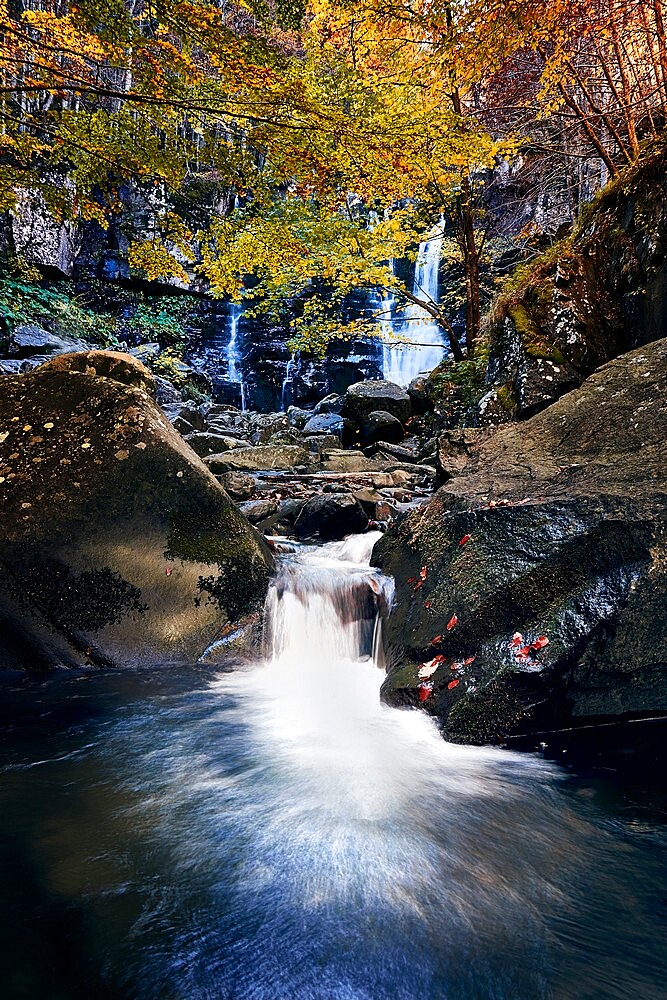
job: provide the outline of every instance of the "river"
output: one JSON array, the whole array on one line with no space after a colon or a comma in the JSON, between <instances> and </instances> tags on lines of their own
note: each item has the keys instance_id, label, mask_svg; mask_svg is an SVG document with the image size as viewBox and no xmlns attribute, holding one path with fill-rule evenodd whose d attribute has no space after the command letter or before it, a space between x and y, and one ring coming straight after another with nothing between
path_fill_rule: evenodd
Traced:
<instances>
[{"instance_id":1,"label":"river","mask_svg":"<svg viewBox=\"0 0 667 1000\"><path fill-rule=\"evenodd\" d=\"M196 665L145 672L88 672L4 679L0 827L2 834L0 996L5 1000L129 1000L574 1000L659 1000L667 995L667 794L610 775L574 773L534 755L447 745L425 714L381 706L376 604L391 597L391 583L369 567L372 535L287 555L267 601L267 654L263 661L233 671Z\"/></svg>"}]
</instances>

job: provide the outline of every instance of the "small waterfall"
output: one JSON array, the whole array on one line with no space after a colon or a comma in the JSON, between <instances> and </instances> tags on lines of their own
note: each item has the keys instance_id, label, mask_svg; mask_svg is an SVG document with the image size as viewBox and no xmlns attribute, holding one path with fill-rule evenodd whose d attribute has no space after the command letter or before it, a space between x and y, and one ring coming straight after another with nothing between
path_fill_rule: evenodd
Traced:
<instances>
[{"instance_id":1,"label":"small waterfall","mask_svg":"<svg viewBox=\"0 0 667 1000\"><path fill-rule=\"evenodd\" d=\"M298 374L300 363L300 359L298 353L293 352L290 357L286 366L285 377L282 383L281 394L281 409L285 411L289 399L288 388L293 381L294 377L294 369Z\"/></svg>"},{"instance_id":2,"label":"small waterfall","mask_svg":"<svg viewBox=\"0 0 667 1000\"><path fill-rule=\"evenodd\" d=\"M430 371L440 363L445 353L441 328L424 309L414 303L410 303L403 312L390 323L388 331L386 319L382 324L385 341L383 352L383 374L385 379L406 387L418 375ZM415 266L413 294L423 301L437 302L439 297L439 283L438 276L444 230L444 224L442 219L425 241L421 243ZM394 302L388 297L387 302L390 310Z\"/></svg>"},{"instance_id":3,"label":"small waterfall","mask_svg":"<svg viewBox=\"0 0 667 1000\"><path fill-rule=\"evenodd\" d=\"M227 376L229 381L240 386L241 408L244 412L246 408L245 386L240 365L241 357L238 341L239 325L242 312L241 304L232 302L229 306L228 321L229 338L225 352L225 357L227 368Z\"/></svg>"}]
</instances>

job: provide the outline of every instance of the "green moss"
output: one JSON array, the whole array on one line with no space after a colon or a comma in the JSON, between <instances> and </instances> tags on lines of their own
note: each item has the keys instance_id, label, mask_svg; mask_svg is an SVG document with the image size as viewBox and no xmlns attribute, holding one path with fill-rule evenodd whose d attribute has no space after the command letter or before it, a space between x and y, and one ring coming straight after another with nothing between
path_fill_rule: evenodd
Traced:
<instances>
[{"instance_id":1,"label":"green moss","mask_svg":"<svg viewBox=\"0 0 667 1000\"><path fill-rule=\"evenodd\" d=\"M523 302L515 302L507 309L507 315L511 319L520 338L523 348L530 357L547 359L559 365L565 362L561 351L547 340L530 309Z\"/></svg>"},{"instance_id":2,"label":"green moss","mask_svg":"<svg viewBox=\"0 0 667 1000\"><path fill-rule=\"evenodd\" d=\"M510 413L516 408L516 400L510 385L504 385L496 388L496 397L500 406L507 412Z\"/></svg>"}]
</instances>

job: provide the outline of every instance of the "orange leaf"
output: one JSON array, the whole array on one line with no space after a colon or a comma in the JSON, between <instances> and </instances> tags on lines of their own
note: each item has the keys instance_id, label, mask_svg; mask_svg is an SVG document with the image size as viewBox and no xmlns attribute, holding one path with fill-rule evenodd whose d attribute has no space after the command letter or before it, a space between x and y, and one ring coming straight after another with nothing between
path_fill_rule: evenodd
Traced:
<instances>
[{"instance_id":1,"label":"orange leaf","mask_svg":"<svg viewBox=\"0 0 667 1000\"><path fill-rule=\"evenodd\" d=\"M455 679L451 681L447 684L448 690L451 690L458 686L460 682L458 679Z\"/></svg>"},{"instance_id":2,"label":"orange leaf","mask_svg":"<svg viewBox=\"0 0 667 1000\"><path fill-rule=\"evenodd\" d=\"M446 627L447 631L451 631L455 627L458 622L458 618L456 612L451 618L448 623Z\"/></svg>"}]
</instances>

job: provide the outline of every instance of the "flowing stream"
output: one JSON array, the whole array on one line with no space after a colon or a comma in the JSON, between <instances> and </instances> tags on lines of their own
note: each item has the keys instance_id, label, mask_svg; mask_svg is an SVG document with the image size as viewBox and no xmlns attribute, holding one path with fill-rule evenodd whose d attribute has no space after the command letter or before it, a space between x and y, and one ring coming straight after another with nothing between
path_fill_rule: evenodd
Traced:
<instances>
[{"instance_id":1,"label":"flowing stream","mask_svg":"<svg viewBox=\"0 0 667 1000\"><path fill-rule=\"evenodd\" d=\"M667 975L664 801L653 793L572 775L536 756L448 745L424 713L384 708L378 697L382 678L378 607L391 601L391 583L368 565L375 534L286 554L267 598L264 660L229 672L197 666L151 672L94 673L7 682L1 710L6 717L0 809L2 837L0 995L4 998L182 1000L591 1000L664 997Z\"/></svg>"}]
</instances>

